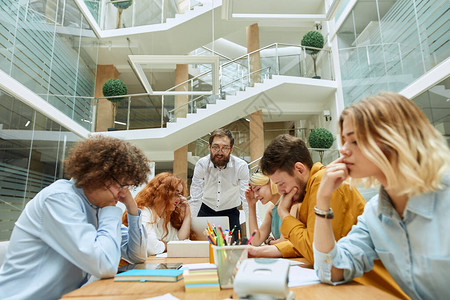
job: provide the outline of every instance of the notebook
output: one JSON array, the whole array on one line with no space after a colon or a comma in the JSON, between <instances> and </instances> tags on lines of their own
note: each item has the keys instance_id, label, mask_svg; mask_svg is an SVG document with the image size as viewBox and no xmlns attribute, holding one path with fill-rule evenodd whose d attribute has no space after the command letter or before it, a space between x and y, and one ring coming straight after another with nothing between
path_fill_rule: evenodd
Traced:
<instances>
[{"instance_id":1,"label":"notebook","mask_svg":"<svg viewBox=\"0 0 450 300\"><path fill-rule=\"evenodd\" d=\"M147 263L140 263L138 264L128 264L123 266L118 269L118 273L121 273L129 270L136 269L179 269L181 268L183 264L181 263L155 263L151 264Z\"/></svg>"},{"instance_id":2,"label":"notebook","mask_svg":"<svg viewBox=\"0 0 450 300\"><path fill-rule=\"evenodd\" d=\"M173 269L155 269L151 270L147 269L134 269L115 275L114 281L130 282L128 281L137 282L174 282L178 281L183 278L183 270Z\"/></svg>"},{"instance_id":3,"label":"notebook","mask_svg":"<svg viewBox=\"0 0 450 300\"><path fill-rule=\"evenodd\" d=\"M217 227L220 225L223 231L230 228L229 227L229 218L226 216L209 216L207 217L192 217L191 220L191 232L195 233L196 240L207 240L206 236L204 233L205 230L208 226L208 221L211 226L215 226Z\"/></svg>"}]
</instances>

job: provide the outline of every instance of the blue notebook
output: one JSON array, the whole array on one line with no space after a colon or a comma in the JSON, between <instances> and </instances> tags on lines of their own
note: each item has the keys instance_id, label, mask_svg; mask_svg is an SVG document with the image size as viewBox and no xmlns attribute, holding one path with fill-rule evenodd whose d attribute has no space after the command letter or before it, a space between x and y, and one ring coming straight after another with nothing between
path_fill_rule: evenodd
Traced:
<instances>
[{"instance_id":1,"label":"blue notebook","mask_svg":"<svg viewBox=\"0 0 450 300\"><path fill-rule=\"evenodd\" d=\"M183 270L171 269L134 269L115 275L114 281L123 281L130 282L128 281L137 282L174 282L178 281L183 278Z\"/></svg>"}]
</instances>

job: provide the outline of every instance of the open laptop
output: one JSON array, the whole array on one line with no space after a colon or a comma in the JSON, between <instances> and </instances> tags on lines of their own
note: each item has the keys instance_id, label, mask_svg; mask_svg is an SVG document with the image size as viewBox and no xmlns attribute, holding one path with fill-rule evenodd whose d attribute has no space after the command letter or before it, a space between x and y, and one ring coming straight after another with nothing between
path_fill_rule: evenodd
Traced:
<instances>
[{"instance_id":1,"label":"open laptop","mask_svg":"<svg viewBox=\"0 0 450 300\"><path fill-rule=\"evenodd\" d=\"M208 226L208 222L212 227L214 226L218 227L220 225L223 231L227 230L225 229L230 229L229 222L229 218L226 216L209 216L205 217L192 217L191 220L191 232L195 233L196 239L197 240L207 240L207 239L204 233L205 230Z\"/></svg>"}]
</instances>

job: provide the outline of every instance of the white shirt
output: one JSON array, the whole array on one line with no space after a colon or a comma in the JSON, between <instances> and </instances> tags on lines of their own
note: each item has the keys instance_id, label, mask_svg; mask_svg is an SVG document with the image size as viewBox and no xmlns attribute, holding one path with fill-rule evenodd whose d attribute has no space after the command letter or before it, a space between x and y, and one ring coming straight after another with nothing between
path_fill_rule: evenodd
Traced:
<instances>
[{"instance_id":1,"label":"white shirt","mask_svg":"<svg viewBox=\"0 0 450 300\"><path fill-rule=\"evenodd\" d=\"M168 230L168 235L163 238L165 233L164 228L164 221L165 220L156 215L156 221L152 210L148 208L143 208L141 214L142 222L147 232L147 255L153 255L163 253L165 250L165 245L163 241L178 241L178 230L173 227L170 222L167 224Z\"/></svg>"},{"instance_id":2,"label":"white shirt","mask_svg":"<svg viewBox=\"0 0 450 300\"><path fill-rule=\"evenodd\" d=\"M225 168L221 168L215 167L210 158L210 154L199 160L196 164L190 190L191 198L189 202L193 216L197 216L202 202L215 211L221 211L237 207L242 203L245 212L248 217L248 205L245 198L245 191L248 187L249 177L249 172L247 164L245 161L230 154L230 159Z\"/></svg>"}]
</instances>

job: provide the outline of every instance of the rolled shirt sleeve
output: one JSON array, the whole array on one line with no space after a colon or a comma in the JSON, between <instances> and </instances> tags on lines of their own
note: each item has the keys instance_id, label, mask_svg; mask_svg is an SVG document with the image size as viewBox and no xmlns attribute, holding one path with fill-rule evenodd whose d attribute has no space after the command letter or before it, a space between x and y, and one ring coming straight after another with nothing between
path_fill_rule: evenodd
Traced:
<instances>
[{"instance_id":1,"label":"rolled shirt sleeve","mask_svg":"<svg viewBox=\"0 0 450 300\"><path fill-rule=\"evenodd\" d=\"M131 263L140 263L145 261L147 257L147 253L146 249L147 245L147 236L145 228L142 223L141 214L141 210L139 210L139 216L134 216L127 213L128 223L128 227L122 225L121 230L122 238L121 249L122 257Z\"/></svg>"},{"instance_id":2,"label":"rolled shirt sleeve","mask_svg":"<svg viewBox=\"0 0 450 300\"><path fill-rule=\"evenodd\" d=\"M194 167L194 172L190 189L190 193L191 199L190 197L189 203L191 211L191 215L195 217L198 215L202 201L204 181L205 171L206 166L205 166L200 159L196 164L195 169Z\"/></svg>"},{"instance_id":3,"label":"rolled shirt sleeve","mask_svg":"<svg viewBox=\"0 0 450 300\"><path fill-rule=\"evenodd\" d=\"M335 285L347 282L356 277L361 277L364 273L373 269L374 261L379 258L376 252L365 221L364 214L359 216L357 225L354 225L352 229L347 236L341 239L336 243L334 248L328 253L322 253L313 247L315 260L314 265L317 275L322 282ZM344 279L339 282L331 282L331 269L332 265L336 268L344 270Z\"/></svg>"}]
</instances>

